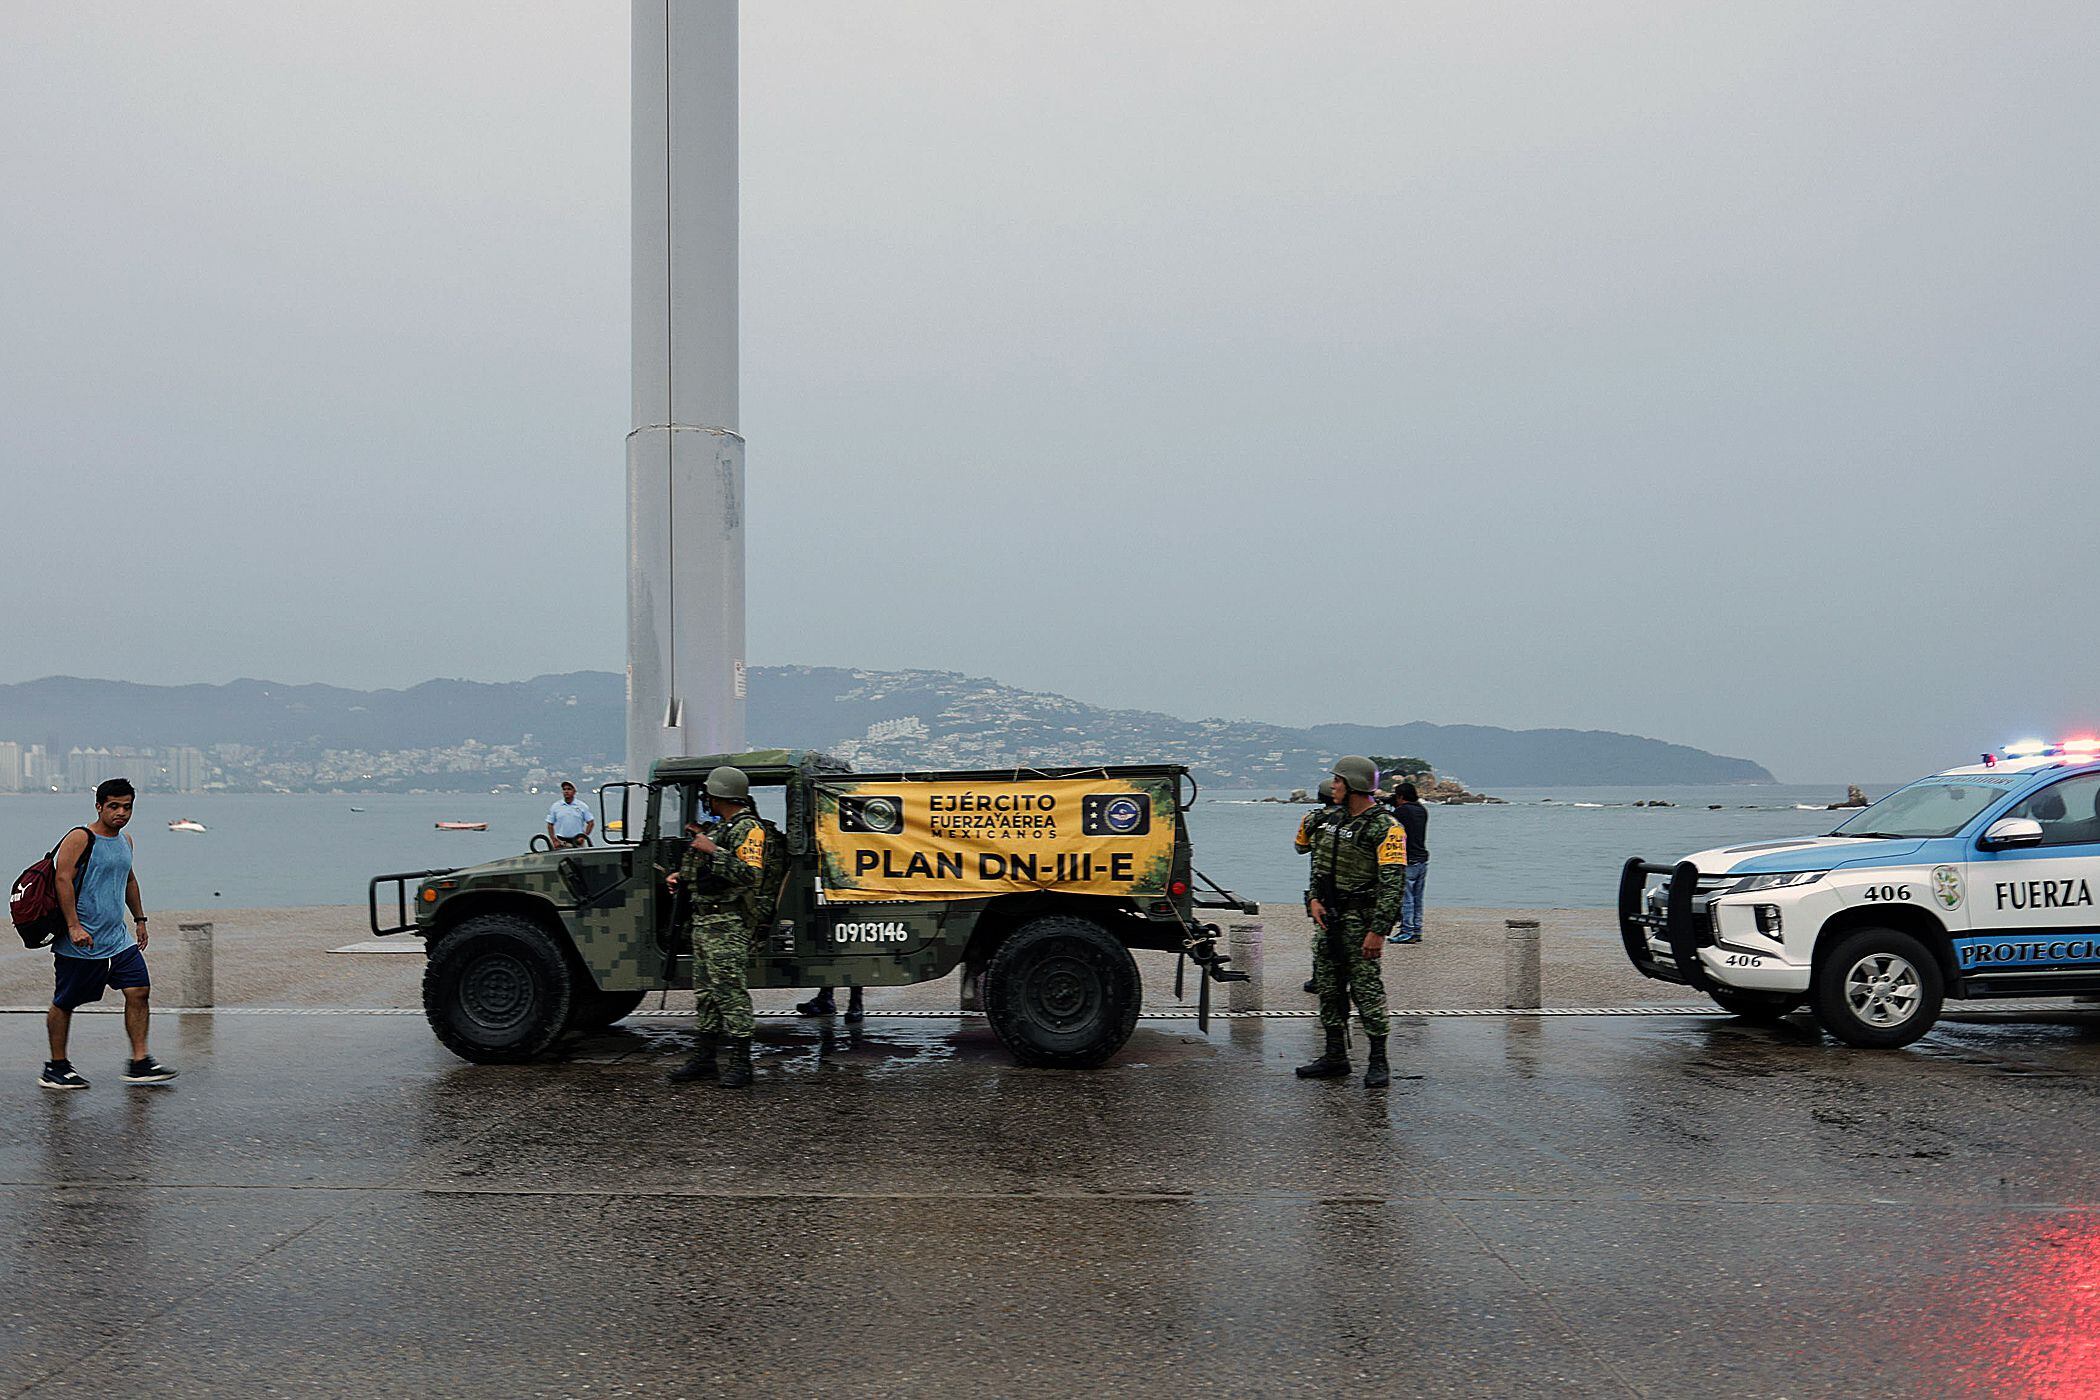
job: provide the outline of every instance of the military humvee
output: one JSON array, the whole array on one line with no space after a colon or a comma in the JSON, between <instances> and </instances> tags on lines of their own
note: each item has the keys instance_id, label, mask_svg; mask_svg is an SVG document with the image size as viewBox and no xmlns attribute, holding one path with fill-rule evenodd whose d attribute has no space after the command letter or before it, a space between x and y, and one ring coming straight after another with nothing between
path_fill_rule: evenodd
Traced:
<instances>
[{"instance_id":1,"label":"military humvee","mask_svg":"<svg viewBox=\"0 0 2100 1400\"><path fill-rule=\"evenodd\" d=\"M755 937L748 982L754 989L849 984L876 987L928 982L964 968L962 1009L984 1011L1001 1041L1022 1064L1089 1068L1110 1058L1132 1035L1142 994L1132 948L1171 951L1196 964L1200 1003L1207 1018L1210 980L1242 979L1216 947L1217 926L1197 922L1197 909L1249 906L1194 871L1184 818L1196 789L1185 768L1173 765L861 774L815 751L769 750L661 761L647 784L609 783L599 790L599 817L620 823L621 845L533 851L472 867L379 875L368 888L374 934L417 933L429 942L423 992L426 1015L442 1043L471 1062L521 1062L543 1054L566 1034L601 1030L636 1010L648 992L693 984L682 911L663 878L679 865L689 825L706 821L700 790L709 771L727 763L747 772L760 811L780 827L790 860L774 919ZM394 923L381 926L382 892L390 893Z\"/></svg>"}]
</instances>

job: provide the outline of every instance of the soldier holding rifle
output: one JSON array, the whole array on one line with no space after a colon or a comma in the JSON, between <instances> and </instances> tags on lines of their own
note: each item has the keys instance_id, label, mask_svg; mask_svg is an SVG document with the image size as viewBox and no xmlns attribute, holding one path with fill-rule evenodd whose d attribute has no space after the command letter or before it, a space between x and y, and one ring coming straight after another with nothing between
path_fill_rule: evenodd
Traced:
<instances>
[{"instance_id":1,"label":"soldier holding rifle","mask_svg":"<svg viewBox=\"0 0 2100 1400\"><path fill-rule=\"evenodd\" d=\"M1386 937L1398 919L1405 887L1406 835L1391 811L1374 800L1376 770L1368 758L1350 755L1335 763L1330 782L1338 816L1305 832L1311 851L1312 897L1308 908L1314 922L1314 980L1326 1042L1324 1054L1295 1071L1302 1078L1338 1078L1350 1073L1346 1039L1349 1006L1352 999L1370 1047L1365 1085L1376 1088L1389 1084L1387 1009L1381 962Z\"/></svg>"}]
</instances>

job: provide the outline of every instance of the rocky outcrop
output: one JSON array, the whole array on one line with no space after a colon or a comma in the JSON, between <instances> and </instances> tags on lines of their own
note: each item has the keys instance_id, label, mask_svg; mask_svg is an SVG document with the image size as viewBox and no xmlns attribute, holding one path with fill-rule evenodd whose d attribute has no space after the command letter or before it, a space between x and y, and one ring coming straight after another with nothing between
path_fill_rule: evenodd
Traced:
<instances>
[{"instance_id":1,"label":"rocky outcrop","mask_svg":"<svg viewBox=\"0 0 2100 1400\"><path fill-rule=\"evenodd\" d=\"M1472 805L1479 804L1506 805L1503 799L1470 791L1458 780L1424 772L1410 777L1425 804L1448 805ZM1294 787L1286 797L1264 797L1261 801L1308 805L1321 801L1316 790Z\"/></svg>"}]
</instances>

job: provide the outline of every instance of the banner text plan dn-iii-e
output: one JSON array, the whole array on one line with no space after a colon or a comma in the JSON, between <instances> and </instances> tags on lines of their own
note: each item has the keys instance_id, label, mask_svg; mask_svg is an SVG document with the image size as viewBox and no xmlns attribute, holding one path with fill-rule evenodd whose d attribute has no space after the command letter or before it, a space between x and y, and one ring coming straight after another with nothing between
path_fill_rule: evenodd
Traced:
<instances>
[{"instance_id":1,"label":"banner text plan dn-iii-e","mask_svg":"<svg viewBox=\"0 0 2100 1400\"><path fill-rule=\"evenodd\" d=\"M905 780L841 779L818 783L817 839L822 887L828 902L942 900L1038 890L1155 901L1171 899L1177 824L1175 785L1171 779L1095 776L1055 779L1012 776L989 782L958 775Z\"/></svg>"},{"instance_id":2,"label":"banner text plan dn-iii-e","mask_svg":"<svg viewBox=\"0 0 2100 1400\"><path fill-rule=\"evenodd\" d=\"M442 1042L477 1062L533 1059L567 1035L601 1028L633 1011L650 991L693 985L682 903L662 878L680 864L691 826L703 821L702 786L717 765L746 772L761 814L777 820L789 861L773 921L754 937L747 982L754 989L848 984L877 988L928 982L960 971L962 1009L982 1010L1007 1048L1023 1063L1075 1067L1102 1063L1129 1039L1143 995L1133 949L1176 953L1176 995L1194 964L1200 1024L1207 1026L1210 982L1243 979L1218 949L1219 927L1201 919L1204 909L1254 910L1196 872L1187 821L1196 786L1179 765L858 774L820 752L767 750L659 761L648 783L605 784L598 809L619 838L608 846L531 852L467 869L378 876L371 888L374 933L416 932L429 941L424 1009ZM394 920L381 921L382 894Z\"/></svg>"}]
</instances>

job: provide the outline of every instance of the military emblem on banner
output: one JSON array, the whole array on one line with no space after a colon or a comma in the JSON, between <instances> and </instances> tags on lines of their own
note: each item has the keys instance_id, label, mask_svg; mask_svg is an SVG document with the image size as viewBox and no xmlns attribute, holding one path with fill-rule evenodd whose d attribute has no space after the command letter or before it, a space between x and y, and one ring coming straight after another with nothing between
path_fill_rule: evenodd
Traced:
<instances>
[{"instance_id":1,"label":"military emblem on banner","mask_svg":"<svg viewBox=\"0 0 2100 1400\"><path fill-rule=\"evenodd\" d=\"M1082 832L1090 836L1134 836L1148 834L1151 829L1151 803L1143 794L1086 794L1082 800Z\"/></svg>"},{"instance_id":2,"label":"military emblem on banner","mask_svg":"<svg viewBox=\"0 0 2100 1400\"><path fill-rule=\"evenodd\" d=\"M839 799L839 828L841 832L883 835L900 834L906 828L900 799L889 796L872 796L862 797L842 795Z\"/></svg>"}]
</instances>

